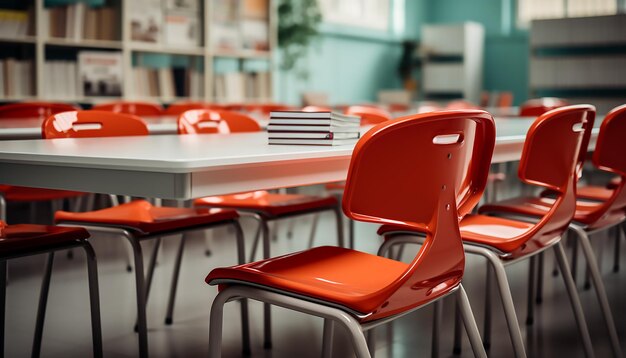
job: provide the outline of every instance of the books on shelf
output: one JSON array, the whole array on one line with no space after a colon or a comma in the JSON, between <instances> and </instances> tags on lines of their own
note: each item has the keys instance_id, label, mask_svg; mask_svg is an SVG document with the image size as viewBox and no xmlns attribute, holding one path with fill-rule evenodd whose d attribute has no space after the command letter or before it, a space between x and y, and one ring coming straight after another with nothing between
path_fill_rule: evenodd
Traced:
<instances>
[{"instance_id":1,"label":"books on shelf","mask_svg":"<svg viewBox=\"0 0 626 358\"><path fill-rule=\"evenodd\" d=\"M63 38L78 41L85 39L92 40L120 41L119 25L120 19L118 9L112 6L91 7L86 2L77 2L72 4L52 7L46 10L47 16L44 17L44 23L47 22L48 36L51 38Z\"/></svg>"},{"instance_id":2,"label":"books on shelf","mask_svg":"<svg viewBox=\"0 0 626 358\"><path fill-rule=\"evenodd\" d=\"M17 98L30 96L34 95L34 74L33 62L30 60L18 60L11 58L0 60L0 97L11 98Z\"/></svg>"},{"instance_id":3,"label":"books on shelf","mask_svg":"<svg viewBox=\"0 0 626 358\"><path fill-rule=\"evenodd\" d=\"M241 33L243 48L261 51L265 51L269 50L269 5L268 0L243 0L241 12Z\"/></svg>"},{"instance_id":4,"label":"books on shelf","mask_svg":"<svg viewBox=\"0 0 626 358\"><path fill-rule=\"evenodd\" d=\"M200 17L200 9L198 0L167 0L165 3L164 28L164 44L171 47L183 47L190 48L201 46L201 37L202 31Z\"/></svg>"},{"instance_id":5,"label":"books on shelf","mask_svg":"<svg viewBox=\"0 0 626 358\"><path fill-rule=\"evenodd\" d=\"M279 112L271 112L268 128L268 134L269 144L315 145L341 145L354 144L360 136L360 117L345 115L333 112L313 112L291 111L281 111Z\"/></svg>"},{"instance_id":6,"label":"books on shelf","mask_svg":"<svg viewBox=\"0 0 626 358\"><path fill-rule=\"evenodd\" d=\"M30 17L28 11L11 10L5 9L0 9L0 37L10 38L15 37L24 37L31 33L30 28Z\"/></svg>"},{"instance_id":7,"label":"books on shelf","mask_svg":"<svg viewBox=\"0 0 626 358\"><path fill-rule=\"evenodd\" d=\"M184 68L156 68L134 67L132 75L133 77L133 94L138 97L158 97L162 99L171 99L178 97L203 98L204 94L204 74L196 70Z\"/></svg>"},{"instance_id":8,"label":"books on shelf","mask_svg":"<svg viewBox=\"0 0 626 358\"><path fill-rule=\"evenodd\" d=\"M80 51L78 54L78 77L80 80L80 85L79 92L86 96L122 96L122 81L123 75L122 56L122 52L88 51Z\"/></svg>"},{"instance_id":9,"label":"books on shelf","mask_svg":"<svg viewBox=\"0 0 626 358\"><path fill-rule=\"evenodd\" d=\"M78 67L76 61L54 60L48 60L44 62L43 83L43 95L45 98L56 99L73 99L82 97L82 89L78 79Z\"/></svg>"},{"instance_id":10,"label":"books on shelf","mask_svg":"<svg viewBox=\"0 0 626 358\"><path fill-rule=\"evenodd\" d=\"M211 29L210 33L213 46L214 49L229 50L236 50L241 48L241 39L239 27L239 0L214 0L212 6L212 14Z\"/></svg>"},{"instance_id":11,"label":"books on shelf","mask_svg":"<svg viewBox=\"0 0 626 358\"><path fill-rule=\"evenodd\" d=\"M271 101L271 84L269 72L227 72L229 73L216 74L214 80L214 93L218 102L243 102L247 100L262 101Z\"/></svg>"},{"instance_id":12,"label":"books on shelf","mask_svg":"<svg viewBox=\"0 0 626 358\"><path fill-rule=\"evenodd\" d=\"M129 14L131 30L131 40L136 41L143 42L160 43L163 29L163 9L161 5L161 0L135 0L130 1Z\"/></svg>"}]
</instances>

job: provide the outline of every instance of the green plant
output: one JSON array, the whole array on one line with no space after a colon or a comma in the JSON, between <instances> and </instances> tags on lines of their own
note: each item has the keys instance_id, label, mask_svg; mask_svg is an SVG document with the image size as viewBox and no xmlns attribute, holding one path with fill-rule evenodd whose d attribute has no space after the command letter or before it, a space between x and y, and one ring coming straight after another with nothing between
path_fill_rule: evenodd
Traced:
<instances>
[{"instance_id":1,"label":"green plant","mask_svg":"<svg viewBox=\"0 0 626 358\"><path fill-rule=\"evenodd\" d=\"M318 26L321 21L322 17L316 0L280 0L278 8L278 45L282 52L280 68L285 71L294 71L297 76L301 78L306 78L308 74L307 70L297 65L300 59L306 56L309 46L318 34Z\"/></svg>"}]
</instances>

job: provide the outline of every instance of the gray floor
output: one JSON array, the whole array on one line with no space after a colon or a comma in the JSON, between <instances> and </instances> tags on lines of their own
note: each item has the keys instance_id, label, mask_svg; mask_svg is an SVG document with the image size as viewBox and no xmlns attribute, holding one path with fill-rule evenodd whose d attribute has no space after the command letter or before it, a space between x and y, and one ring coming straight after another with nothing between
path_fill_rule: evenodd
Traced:
<instances>
[{"instance_id":1,"label":"gray floor","mask_svg":"<svg viewBox=\"0 0 626 358\"><path fill-rule=\"evenodd\" d=\"M235 246L230 233L223 229L214 233L212 244L213 256L204 256L204 240L201 234L190 238L185 251L173 326L163 325L173 262L179 237L166 238L156 271L148 308L149 346L151 357L187 357L206 356L208 349L208 313L217 289L204 284L204 278L212 267L235 264ZM91 357L91 339L85 259L79 251L73 261L60 254L56 257L45 324L42 357ZM561 278L550 276L554 257L548 253L546 263L544 302L536 308L535 325L525 326L527 262L507 269L529 356L534 357L583 357L582 346ZM134 275L125 271L125 242L114 237L99 236L92 239L98 257L105 357L137 357L137 338L133 330L135 316ZM10 261L7 294L6 357L26 357L30 354L44 255ZM262 350L262 305L252 302L251 309L253 357L318 357L321 352L322 320L274 307L274 348L270 351ZM404 357L431 356L431 343L432 308L427 307L377 330L377 357ZM600 236L593 239L596 251L604 251L603 274L622 345L626 348L626 290L623 284L626 280L626 268L616 274L611 273L613 241ZM593 290L585 291L581 288L580 292L597 357L610 357L611 352L606 331ZM468 256L464 283L481 329L484 312L484 294L485 260ZM280 225L278 241L272 243L273 255L305 249L311 222L310 216L294 220L294 239L286 239L286 224ZM231 302L226 308L223 346L224 356L240 357L239 305ZM513 356L500 303L494 298L494 320L492 345L489 355L495 357ZM373 225L358 224L356 229L357 249L375 254L380 242ZM452 300L444 302L444 322L442 330L441 356L452 356L453 317ZM322 216L316 238L317 245L335 243L333 217ZM352 353L342 332L336 332L334 357L350 357ZM252 222L244 221L248 250L255 227ZM462 356L472 356L465 336ZM579 269L579 287L584 273L582 263ZM412 251L406 250L404 259L409 261ZM144 245L146 256L152 243L148 242Z\"/></svg>"}]
</instances>

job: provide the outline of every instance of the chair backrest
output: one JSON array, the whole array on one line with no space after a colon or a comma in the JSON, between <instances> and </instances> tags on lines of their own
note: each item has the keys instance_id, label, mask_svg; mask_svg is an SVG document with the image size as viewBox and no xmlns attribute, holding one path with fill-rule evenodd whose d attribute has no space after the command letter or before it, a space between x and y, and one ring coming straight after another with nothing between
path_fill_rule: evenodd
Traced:
<instances>
[{"instance_id":1,"label":"chair backrest","mask_svg":"<svg viewBox=\"0 0 626 358\"><path fill-rule=\"evenodd\" d=\"M140 116L159 116L163 114L163 107L158 104L146 102L136 102L121 101L115 102L93 105L92 110L110 111L110 112L130 114Z\"/></svg>"},{"instance_id":2,"label":"chair backrest","mask_svg":"<svg viewBox=\"0 0 626 358\"><path fill-rule=\"evenodd\" d=\"M405 273L396 279L393 283L377 292L375 298L381 303L374 316L385 316L433 299L438 293L459 283L464 269L464 252L459 230L459 218L476 205L484 190L495 142L495 127L492 116L483 111L469 110L417 114L395 119L375 126L359 140L352 155L343 201L343 212L354 220L385 224L401 224L411 226L426 234L426 242Z\"/></svg>"},{"instance_id":3,"label":"chair backrest","mask_svg":"<svg viewBox=\"0 0 626 358\"><path fill-rule=\"evenodd\" d=\"M554 237L555 233L566 228L575 213L576 203L575 187L583 158L582 152L586 152L588 141L595 118L595 107L588 105L576 105L559 108L545 113L535 120L528 132L523 149L518 172L519 178L526 183L547 188L555 192L556 200L548 212L531 230L520 237L520 241L527 239L541 240L541 235L550 235Z\"/></svg>"},{"instance_id":4,"label":"chair backrest","mask_svg":"<svg viewBox=\"0 0 626 358\"><path fill-rule=\"evenodd\" d=\"M221 105L208 103L204 102L181 102L179 103L174 103L168 106L165 110L163 114L170 116L177 116L181 114L186 111L196 109L209 109L218 110L226 108Z\"/></svg>"},{"instance_id":5,"label":"chair backrest","mask_svg":"<svg viewBox=\"0 0 626 358\"><path fill-rule=\"evenodd\" d=\"M514 93L506 91L508 92L500 92L498 95L496 102L496 107L501 108L507 108L512 106L513 104L513 94Z\"/></svg>"},{"instance_id":6,"label":"chair backrest","mask_svg":"<svg viewBox=\"0 0 626 358\"><path fill-rule=\"evenodd\" d=\"M370 125L377 124L391 120L392 118L391 114L384 110L376 107L364 105L360 105L356 106L350 106L345 109L344 113L348 115L353 115L361 117L361 125Z\"/></svg>"},{"instance_id":7,"label":"chair backrest","mask_svg":"<svg viewBox=\"0 0 626 358\"><path fill-rule=\"evenodd\" d=\"M0 119L25 118L47 118L54 114L67 111L74 111L80 109L72 105L63 103L39 102L23 102L21 103L17 103L0 106Z\"/></svg>"},{"instance_id":8,"label":"chair backrest","mask_svg":"<svg viewBox=\"0 0 626 358\"><path fill-rule=\"evenodd\" d=\"M537 117L551 110L568 105L568 102L562 99L551 97L544 97L542 98L531 99L523 103L520 107L520 116L524 117L529 116Z\"/></svg>"},{"instance_id":9,"label":"chair backrest","mask_svg":"<svg viewBox=\"0 0 626 358\"><path fill-rule=\"evenodd\" d=\"M622 178L618 182L611 196L608 200L604 201L602 205L590 215L590 221L598 220L590 226L600 226L606 222L622 219L625 215L626 203L626 141L624 135L626 132L626 104L612 109L607 115L601 125L594 152L592 159L593 163L598 169L619 175Z\"/></svg>"},{"instance_id":10,"label":"chair backrest","mask_svg":"<svg viewBox=\"0 0 626 358\"><path fill-rule=\"evenodd\" d=\"M103 111L91 111L76 111L64 112L53 115L46 119L42 125L42 135L44 139L61 138L76 138L99 137L126 136L140 136L149 134L147 126L141 118L133 115Z\"/></svg>"},{"instance_id":11,"label":"chair backrest","mask_svg":"<svg viewBox=\"0 0 626 358\"><path fill-rule=\"evenodd\" d=\"M178 134L202 134L219 133L252 132L257 132L262 129L257 122L247 115L237 112L199 109L201 110L190 110L183 113L178 117Z\"/></svg>"}]
</instances>

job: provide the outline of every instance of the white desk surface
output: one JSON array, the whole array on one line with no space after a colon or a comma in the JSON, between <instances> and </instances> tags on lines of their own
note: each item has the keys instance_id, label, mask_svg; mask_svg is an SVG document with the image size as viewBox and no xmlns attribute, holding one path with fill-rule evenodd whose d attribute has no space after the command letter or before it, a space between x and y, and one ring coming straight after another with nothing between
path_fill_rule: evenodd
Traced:
<instances>
[{"instance_id":1,"label":"white desk surface","mask_svg":"<svg viewBox=\"0 0 626 358\"><path fill-rule=\"evenodd\" d=\"M330 147L314 146L268 145L266 132L255 133L192 135L168 135L136 137L97 138L37 140L0 141L0 183L17 185L173 199L189 199L210 195L305 185L344 180L353 148L351 145ZM534 119L507 118L496 120L497 128L496 148L492 162L498 163L520 159L525 133ZM590 148L595 145L596 129ZM596 120L596 128L601 120Z\"/></svg>"}]
</instances>

